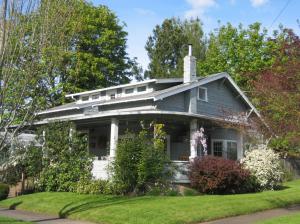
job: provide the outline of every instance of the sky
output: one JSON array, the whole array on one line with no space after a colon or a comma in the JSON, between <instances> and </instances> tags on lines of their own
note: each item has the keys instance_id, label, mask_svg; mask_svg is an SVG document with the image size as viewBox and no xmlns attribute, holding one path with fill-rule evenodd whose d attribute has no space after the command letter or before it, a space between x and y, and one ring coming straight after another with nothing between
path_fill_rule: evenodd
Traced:
<instances>
[{"instance_id":1,"label":"sky","mask_svg":"<svg viewBox=\"0 0 300 224\"><path fill-rule=\"evenodd\" d=\"M259 22L272 33L271 31L278 28L279 24L294 29L299 36L300 31L300 27L297 22L300 18L300 0L92 0L93 5L105 5L115 12L121 22L126 24L125 30L128 32L128 52L130 57L136 57L138 62L142 65L143 69L146 69L149 62L145 46L147 40L155 26L162 23L165 18L178 17L182 19L194 18L198 17L202 21L204 30L206 34L212 31L219 26L218 21L222 24L229 22L236 26L241 23L245 26L255 22Z\"/></svg>"}]
</instances>

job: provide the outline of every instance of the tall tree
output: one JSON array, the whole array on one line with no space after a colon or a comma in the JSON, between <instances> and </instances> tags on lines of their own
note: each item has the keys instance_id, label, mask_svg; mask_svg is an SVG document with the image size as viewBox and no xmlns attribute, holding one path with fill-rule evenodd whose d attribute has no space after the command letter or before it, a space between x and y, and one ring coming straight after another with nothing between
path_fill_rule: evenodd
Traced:
<instances>
[{"instance_id":1,"label":"tall tree","mask_svg":"<svg viewBox=\"0 0 300 224\"><path fill-rule=\"evenodd\" d=\"M150 61L148 69L145 73L145 77L155 78L182 77L183 71L183 58L187 53L187 45L192 43L194 49L193 53L196 58L203 58L205 46L204 41L202 26L199 19L193 20L194 19L181 21L180 19L172 18L163 21L162 25L157 25L153 31L153 33L148 39L145 48L147 50Z\"/></svg>"},{"instance_id":2,"label":"tall tree","mask_svg":"<svg viewBox=\"0 0 300 224\"><path fill-rule=\"evenodd\" d=\"M255 90L253 95L256 99L257 104L270 128L274 134L273 139L271 142L274 148L280 150L300 153L300 90L300 38L291 30L285 29L276 37L278 37L276 41L280 44L280 57L277 58L272 68L262 71L254 75L259 78L253 82L254 90Z\"/></svg>"},{"instance_id":3,"label":"tall tree","mask_svg":"<svg viewBox=\"0 0 300 224\"><path fill-rule=\"evenodd\" d=\"M247 90L251 89L251 79L245 73L260 71L271 66L275 62L276 54L279 48L278 44L270 39L267 34L267 30L261 28L261 24L257 23L251 24L248 28L244 28L241 24L236 28L229 23L227 25L223 25L214 32L210 33L208 44L208 48L205 55L205 59L202 61L198 61L197 67L201 75L207 75L220 72L228 72L243 90Z\"/></svg>"},{"instance_id":4,"label":"tall tree","mask_svg":"<svg viewBox=\"0 0 300 224\"><path fill-rule=\"evenodd\" d=\"M0 139L0 151L6 147L8 136L12 137L26 124L32 121L35 112L43 99L43 92L39 91L42 84L46 73L46 66L43 65L44 61L43 55L45 50L51 46L55 48L63 48L67 41L66 34L66 25L75 12L76 2L72 0L63 1L59 0L20 0L16 1L8 0L3 0L1 3L2 10L0 14L0 22L1 26L0 35L1 44L0 51ZM18 124L17 128L11 129L14 124Z\"/></svg>"},{"instance_id":5,"label":"tall tree","mask_svg":"<svg viewBox=\"0 0 300 224\"><path fill-rule=\"evenodd\" d=\"M52 56L47 59L53 62L48 74L49 80L50 92L48 96L48 106L53 106L65 102L64 95L67 93L71 93L100 88L121 84L128 83L133 76L138 77L141 71L135 60L130 58L126 51L127 32L124 31L124 26L113 12L105 6L94 6L85 2L81 2L79 9L80 15L69 23L69 30L75 30L66 49L57 53L56 57L53 60Z\"/></svg>"}]
</instances>

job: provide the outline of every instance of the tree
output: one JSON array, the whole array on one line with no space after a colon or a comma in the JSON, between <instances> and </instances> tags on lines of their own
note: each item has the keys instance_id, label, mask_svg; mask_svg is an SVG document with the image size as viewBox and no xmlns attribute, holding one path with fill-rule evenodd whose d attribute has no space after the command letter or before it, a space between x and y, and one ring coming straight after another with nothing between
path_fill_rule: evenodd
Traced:
<instances>
[{"instance_id":1,"label":"tree","mask_svg":"<svg viewBox=\"0 0 300 224\"><path fill-rule=\"evenodd\" d=\"M44 99L44 93L41 89L41 86L47 86L44 82L48 67L45 64L44 55L46 50L50 47L58 49L63 48L67 41L67 25L69 21L75 14L76 2L75 0L62 1L58 0L20 0L16 1L6 0L1 1L2 10L0 16L0 83L0 130L1 134L0 139L0 151L6 148L8 135L12 139L20 129L33 120L35 111L39 108ZM12 125L19 124L13 129L11 129Z\"/></svg>"},{"instance_id":2,"label":"tree","mask_svg":"<svg viewBox=\"0 0 300 224\"><path fill-rule=\"evenodd\" d=\"M120 24L119 20L113 12L105 6L94 6L83 1L80 5L80 16L69 23L69 29L75 30L66 49L57 53L59 60L55 61L52 57L48 58L53 62L49 74L51 87L50 91L54 97L49 97L49 106L61 104L65 101L64 96L67 93L71 93L100 88L127 83L128 83L133 76L138 76L141 72L135 59L130 59L126 51L127 32L124 31L124 24Z\"/></svg>"},{"instance_id":3,"label":"tree","mask_svg":"<svg viewBox=\"0 0 300 224\"><path fill-rule=\"evenodd\" d=\"M280 57L278 57L272 68L266 69L253 76L258 77L258 79L253 82L255 100L274 137L271 142L272 147L278 150L282 151L297 152L299 155L300 149L300 98L300 38L292 30L284 29L278 36L277 40L281 47L280 50Z\"/></svg>"},{"instance_id":4,"label":"tree","mask_svg":"<svg viewBox=\"0 0 300 224\"><path fill-rule=\"evenodd\" d=\"M199 19L193 20L194 19L182 21L180 19L172 18L163 21L162 25L157 25L153 31L153 33L148 39L145 48L147 50L150 61L148 69L145 73L145 77L156 78L182 77L183 71L183 58L187 53L187 45L192 43L194 49L193 54L196 58L201 59L203 58L205 46L204 42L202 26Z\"/></svg>"},{"instance_id":5,"label":"tree","mask_svg":"<svg viewBox=\"0 0 300 224\"><path fill-rule=\"evenodd\" d=\"M227 25L223 25L214 32L210 33L207 50L203 61L198 61L197 68L202 76L220 72L228 72L241 88L245 90L251 90L251 79L256 78L247 76L246 73L260 71L270 67L274 63L279 46L267 36L267 30L261 28L261 24L257 23L252 24L246 29L240 24L237 28L228 23Z\"/></svg>"}]
</instances>

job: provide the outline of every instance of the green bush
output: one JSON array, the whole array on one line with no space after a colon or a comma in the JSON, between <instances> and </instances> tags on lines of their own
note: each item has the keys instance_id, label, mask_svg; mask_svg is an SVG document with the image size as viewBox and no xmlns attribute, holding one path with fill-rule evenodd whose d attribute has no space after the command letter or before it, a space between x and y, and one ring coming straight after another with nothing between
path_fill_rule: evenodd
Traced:
<instances>
[{"instance_id":1,"label":"green bush","mask_svg":"<svg viewBox=\"0 0 300 224\"><path fill-rule=\"evenodd\" d=\"M170 189L166 191L165 195L168 196L179 196L180 195L178 191L173 189Z\"/></svg>"},{"instance_id":2,"label":"green bush","mask_svg":"<svg viewBox=\"0 0 300 224\"><path fill-rule=\"evenodd\" d=\"M111 188L110 182L106 180L96 180L82 179L77 183L76 192L76 193L85 194L111 194L112 191Z\"/></svg>"},{"instance_id":3,"label":"green bush","mask_svg":"<svg viewBox=\"0 0 300 224\"><path fill-rule=\"evenodd\" d=\"M199 195L199 192L194 189L190 188L184 188L183 193L184 196L194 196Z\"/></svg>"},{"instance_id":4,"label":"green bush","mask_svg":"<svg viewBox=\"0 0 300 224\"><path fill-rule=\"evenodd\" d=\"M170 162L165 152L164 143L164 133L162 130L163 125L155 125L154 128L155 138L148 131L142 130L139 134L127 133L123 136L120 139L116 153L116 157L112 167L113 171L113 181L115 193L120 194L125 194L134 192L140 194L146 193L152 186L166 184L172 175L172 169L166 169L166 165Z\"/></svg>"},{"instance_id":5,"label":"green bush","mask_svg":"<svg viewBox=\"0 0 300 224\"><path fill-rule=\"evenodd\" d=\"M58 191L75 192L77 188L77 182L82 179L91 179L92 160L87 149L87 141L86 137L75 131L77 129L70 123L62 122L60 123L54 123L42 128L46 132L45 138L43 164L43 166L38 183L39 190L44 191ZM72 132L70 138L70 130L74 130Z\"/></svg>"},{"instance_id":6,"label":"green bush","mask_svg":"<svg viewBox=\"0 0 300 224\"><path fill-rule=\"evenodd\" d=\"M0 200L3 200L7 198L9 193L9 185L1 183L0 184Z\"/></svg>"}]
</instances>

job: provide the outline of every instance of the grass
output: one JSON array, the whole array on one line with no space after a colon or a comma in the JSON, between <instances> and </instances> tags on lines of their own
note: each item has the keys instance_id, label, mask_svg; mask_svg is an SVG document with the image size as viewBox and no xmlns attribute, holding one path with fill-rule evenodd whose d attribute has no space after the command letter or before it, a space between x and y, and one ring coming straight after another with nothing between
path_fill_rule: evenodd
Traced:
<instances>
[{"instance_id":1,"label":"grass","mask_svg":"<svg viewBox=\"0 0 300 224\"><path fill-rule=\"evenodd\" d=\"M265 220L263 221L257 222L257 224L291 224L300 223L300 213L295 213L295 214L284 216L282 216Z\"/></svg>"},{"instance_id":2,"label":"grass","mask_svg":"<svg viewBox=\"0 0 300 224\"><path fill-rule=\"evenodd\" d=\"M226 217L251 213L263 210L279 207L284 207L292 204L296 204L300 203L300 180L286 183L284 189L279 191L267 191L259 193L234 195L216 195L194 196L177 196L173 197L159 196L129 197L94 195L81 195L73 193L38 193L5 200L0 202L0 206L51 214L59 215L61 217L68 217L74 219L78 219L101 223L128 224L155 224L168 223L172 224L189 223L194 223Z\"/></svg>"},{"instance_id":3,"label":"grass","mask_svg":"<svg viewBox=\"0 0 300 224\"><path fill-rule=\"evenodd\" d=\"M32 222L19 221L19 220L14 219L6 217L0 216L0 224L32 224Z\"/></svg>"}]
</instances>

